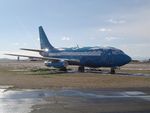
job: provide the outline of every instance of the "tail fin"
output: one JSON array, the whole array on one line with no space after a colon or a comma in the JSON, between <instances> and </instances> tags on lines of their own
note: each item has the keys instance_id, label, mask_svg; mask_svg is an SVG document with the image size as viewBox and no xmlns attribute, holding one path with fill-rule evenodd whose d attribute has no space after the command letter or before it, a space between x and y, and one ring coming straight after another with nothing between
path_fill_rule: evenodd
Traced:
<instances>
[{"instance_id":1,"label":"tail fin","mask_svg":"<svg viewBox=\"0 0 150 113\"><path fill-rule=\"evenodd\" d=\"M39 33L40 41L41 49L55 50L55 49L50 43L48 40L48 39L41 25L39 28Z\"/></svg>"}]
</instances>

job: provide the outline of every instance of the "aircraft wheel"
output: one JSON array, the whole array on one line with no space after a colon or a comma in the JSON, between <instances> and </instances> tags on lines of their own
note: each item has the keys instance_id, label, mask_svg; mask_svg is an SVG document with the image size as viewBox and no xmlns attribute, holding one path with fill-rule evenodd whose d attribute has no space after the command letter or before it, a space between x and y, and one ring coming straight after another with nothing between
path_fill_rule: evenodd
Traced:
<instances>
[{"instance_id":1,"label":"aircraft wheel","mask_svg":"<svg viewBox=\"0 0 150 113\"><path fill-rule=\"evenodd\" d=\"M115 74L115 68L111 68L110 74Z\"/></svg>"},{"instance_id":2,"label":"aircraft wheel","mask_svg":"<svg viewBox=\"0 0 150 113\"><path fill-rule=\"evenodd\" d=\"M80 72L84 72L85 70L84 71L84 66L79 66L78 71Z\"/></svg>"},{"instance_id":3,"label":"aircraft wheel","mask_svg":"<svg viewBox=\"0 0 150 113\"><path fill-rule=\"evenodd\" d=\"M68 68L64 67L59 69L60 71L64 71L67 72L67 69Z\"/></svg>"}]
</instances>

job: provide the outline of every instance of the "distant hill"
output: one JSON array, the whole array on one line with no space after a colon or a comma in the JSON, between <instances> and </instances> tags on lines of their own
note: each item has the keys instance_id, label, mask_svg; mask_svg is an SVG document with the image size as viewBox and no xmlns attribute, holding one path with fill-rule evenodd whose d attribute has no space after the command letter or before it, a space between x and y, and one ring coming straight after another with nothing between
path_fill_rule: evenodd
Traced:
<instances>
[{"instance_id":1,"label":"distant hill","mask_svg":"<svg viewBox=\"0 0 150 113\"><path fill-rule=\"evenodd\" d=\"M0 58L0 62L5 61L13 61L17 59L14 59L4 58Z\"/></svg>"},{"instance_id":2,"label":"distant hill","mask_svg":"<svg viewBox=\"0 0 150 113\"><path fill-rule=\"evenodd\" d=\"M150 57L142 57L136 56L138 57L132 57L133 60L143 61L148 60L150 59Z\"/></svg>"}]
</instances>

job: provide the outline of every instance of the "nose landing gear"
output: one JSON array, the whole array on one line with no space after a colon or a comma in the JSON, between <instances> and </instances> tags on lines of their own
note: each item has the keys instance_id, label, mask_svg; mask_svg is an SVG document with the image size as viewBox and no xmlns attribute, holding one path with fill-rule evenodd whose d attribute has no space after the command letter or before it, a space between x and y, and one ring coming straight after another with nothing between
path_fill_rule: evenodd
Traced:
<instances>
[{"instance_id":1,"label":"nose landing gear","mask_svg":"<svg viewBox=\"0 0 150 113\"><path fill-rule=\"evenodd\" d=\"M84 72L85 70L84 66L79 66L78 68L78 72Z\"/></svg>"},{"instance_id":2,"label":"nose landing gear","mask_svg":"<svg viewBox=\"0 0 150 113\"><path fill-rule=\"evenodd\" d=\"M110 75L111 74L115 74L115 67L111 67Z\"/></svg>"}]
</instances>

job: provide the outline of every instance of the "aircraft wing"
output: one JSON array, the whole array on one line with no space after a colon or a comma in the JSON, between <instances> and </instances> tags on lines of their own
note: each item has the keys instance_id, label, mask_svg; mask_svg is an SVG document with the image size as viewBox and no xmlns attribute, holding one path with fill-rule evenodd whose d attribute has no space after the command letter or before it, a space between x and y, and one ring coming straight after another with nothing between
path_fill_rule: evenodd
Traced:
<instances>
[{"instance_id":1,"label":"aircraft wing","mask_svg":"<svg viewBox=\"0 0 150 113\"><path fill-rule=\"evenodd\" d=\"M23 57L27 57L36 58L44 60L54 61L58 62L56 61L63 61L72 62L79 63L81 61L74 59L70 59L56 58L49 57L37 56L24 55L16 54L6 54L4 55L16 56Z\"/></svg>"}]
</instances>

